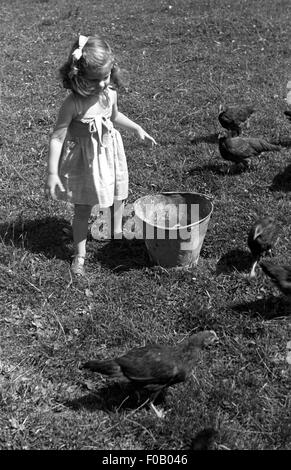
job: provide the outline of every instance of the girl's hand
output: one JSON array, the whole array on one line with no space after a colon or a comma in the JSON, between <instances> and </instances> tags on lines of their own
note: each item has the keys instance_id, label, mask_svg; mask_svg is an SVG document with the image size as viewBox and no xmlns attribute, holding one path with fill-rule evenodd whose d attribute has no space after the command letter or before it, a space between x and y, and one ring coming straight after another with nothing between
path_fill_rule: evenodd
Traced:
<instances>
[{"instance_id":1,"label":"girl's hand","mask_svg":"<svg viewBox=\"0 0 291 470\"><path fill-rule=\"evenodd\" d=\"M151 145L152 146L157 145L157 143L154 138L153 138L147 133L139 126L136 130L136 132L138 136L140 139L141 140L145 142L149 142Z\"/></svg>"},{"instance_id":2,"label":"girl's hand","mask_svg":"<svg viewBox=\"0 0 291 470\"><path fill-rule=\"evenodd\" d=\"M49 174L47 178L45 189L45 192L48 197L53 197L51 198L56 199L56 194L55 192L57 187L59 188L61 192L64 192L65 190L59 177L57 174Z\"/></svg>"}]
</instances>

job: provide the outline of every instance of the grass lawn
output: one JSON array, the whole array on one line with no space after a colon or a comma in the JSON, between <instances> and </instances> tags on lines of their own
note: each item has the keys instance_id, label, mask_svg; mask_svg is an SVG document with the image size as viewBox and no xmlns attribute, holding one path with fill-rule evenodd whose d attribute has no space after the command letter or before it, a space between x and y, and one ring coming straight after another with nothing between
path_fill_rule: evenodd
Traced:
<instances>
[{"instance_id":1,"label":"grass lawn","mask_svg":"<svg viewBox=\"0 0 291 470\"><path fill-rule=\"evenodd\" d=\"M285 299L259 269L256 279L249 281L250 254L246 242L248 230L257 217L267 213L277 218L281 233L275 256L278 262L291 262L290 235L291 156L288 149L254 158L248 171L234 174L226 171L228 165L221 158L213 135L220 131L218 116L219 104L252 103L256 109L245 135L271 137L290 134L290 123L284 118L286 85L291 78L290 19L290 0L171 0L118 0L95 1L87 0L12 0L2 4L0 13L2 50L1 65L0 256L0 449L185 449L196 433L208 427L217 429L215 449L248 450L291 449L290 365L286 360L286 344L291 339L290 318ZM151 265L143 241L134 241L119 245L90 239L88 243L87 278L78 282L71 278L69 270L72 242L69 236L72 208L64 203L46 201L44 194L48 140L61 102L66 94L57 77L58 69L66 59L71 44L78 33L90 34L103 33L115 51L117 60L130 73L130 86L119 95L119 109L142 126L159 142L155 149L144 148L131 134L121 131L128 160L130 183L129 204L144 195L168 191L188 191L204 193L213 199L214 208L198 265L190 269L164 269ZM151 341L174 344L189 334L204 329L214 329L221 340L216 347L204 352L192 379L169 389L162 406L166 412L165 419L160 419L117 384L78 369L78 364L87 359L111 357Z\"/></svg>"}]
</instances>

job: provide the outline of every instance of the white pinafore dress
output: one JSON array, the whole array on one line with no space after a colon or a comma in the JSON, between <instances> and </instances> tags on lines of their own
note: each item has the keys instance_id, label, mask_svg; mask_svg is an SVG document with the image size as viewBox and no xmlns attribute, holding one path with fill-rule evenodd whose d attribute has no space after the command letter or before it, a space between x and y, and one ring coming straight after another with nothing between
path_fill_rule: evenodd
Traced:
<instances>
[{"instance_id":1,"label":"white pinafore dress","mask_svg":"<svg viewBox=\"0 0 291 470\"><path fill-rule=\"evenodd\" d=\"M83 117L82 100L74 95L74 99L77 113L77 117L71 121L63 147L59 167L59 174L65 189L65 193L59 193L59 198L72 203L93 206L97 204L102 208L110 207L115 200L125 200L128 196L128 168L121 135L114 127L110 119L112 112L113 90L107 89L107 104L102 113L93 113L85 118Z\"/></svg>"}]
</instances>

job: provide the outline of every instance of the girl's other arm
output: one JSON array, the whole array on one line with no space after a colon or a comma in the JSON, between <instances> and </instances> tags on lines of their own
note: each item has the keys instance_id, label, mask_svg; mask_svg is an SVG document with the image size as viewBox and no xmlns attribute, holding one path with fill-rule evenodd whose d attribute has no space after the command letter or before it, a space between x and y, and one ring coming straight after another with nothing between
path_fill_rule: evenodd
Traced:
<instances>
[{"instance_id":1,"label":"girl's other arm","mask_svg":"<svg viewBox=\"0 0 291 470\"><path fill-rule=\"evenodd\" d=\"M150 142L152 146L157 144L156 143L155 139L145 132L143 128L139 125L130 119L118 110L117 99L117 95L115 91L114 96L114 101L113 103L111 119L113 123L125 129L131 130L135 132L142 141L146 141Z\"/></svg>"},{"instance_id":2,"label":"girl's other arm","mask_svg":"<svg viewBox=\"0 0 291 470\"><path fill-rule=\"evenodd\" d=\"M62 192L64 189L58 174L59 164L60 157L63 145L67 132L68 127L75 114L75 105L71 95L66 98L66 99L60 109L58 118L52 135L50 139L47 169L46 194L50 196L54 199L56 198L55 191L57 186Z\"/></svg>"}]
</instances>

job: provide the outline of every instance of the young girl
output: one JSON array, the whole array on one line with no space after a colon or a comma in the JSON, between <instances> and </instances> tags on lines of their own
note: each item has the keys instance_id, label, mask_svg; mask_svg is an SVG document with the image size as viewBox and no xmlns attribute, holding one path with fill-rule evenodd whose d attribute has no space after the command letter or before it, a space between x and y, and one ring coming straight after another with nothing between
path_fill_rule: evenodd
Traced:
<instances>
[{"instance_id":1,"label":"young girl","mask_svg":"<svg viewBox=\"0 0 291 470\"><path fill-rule=\"evenodd\" d=\"M74 204L73 232L74 252L71 270L75 275L84 275L84 265L88 224L92 206L98 204L100 208L110 208L114 221L113 236L122 232L122 223L123 201L128 197L128 174L126 158L120 133L113 127L113 123L127 129L134 131L141 140L156 144L155 140L138 125L118 110L116 88L121 85L120 72L109 45L99 36L80 36L78 40L74 43L69 58L60 70L64 87L70 89L71 93L64 101L60 109L56 125L50 140L48 160L48 172L46 184L46 194L52 198L65 200Z\"/></svg>"}]
</instances>

